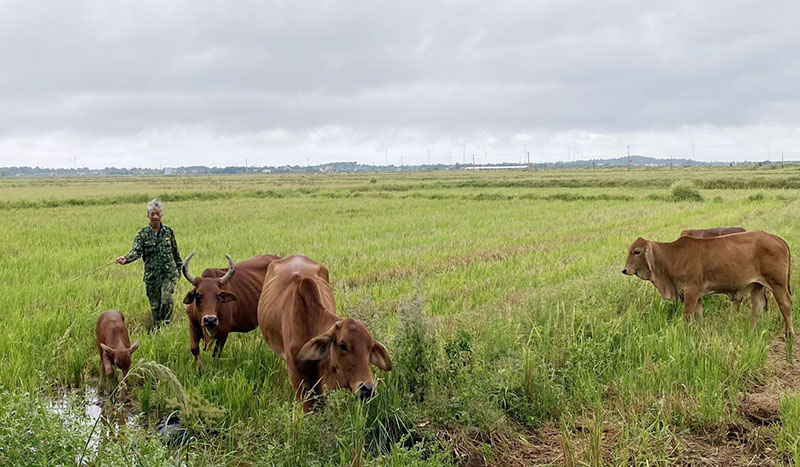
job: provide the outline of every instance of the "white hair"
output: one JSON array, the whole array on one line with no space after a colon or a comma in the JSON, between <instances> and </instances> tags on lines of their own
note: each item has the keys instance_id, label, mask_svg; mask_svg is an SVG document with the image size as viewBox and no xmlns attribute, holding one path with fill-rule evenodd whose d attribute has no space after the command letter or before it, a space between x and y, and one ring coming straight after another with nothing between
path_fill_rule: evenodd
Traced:
<instances>
[{"instance_id":1,"label":"white hair","mask_svg":"<svg viewBox=\"0 0 800 467\"><path fill-rule=\"evenodd\" d=\"M147 213L148 213L155 210L156 211L163 213L163 204L157 199L152 199L147 205Z\"/></svg>"}]
</instances>

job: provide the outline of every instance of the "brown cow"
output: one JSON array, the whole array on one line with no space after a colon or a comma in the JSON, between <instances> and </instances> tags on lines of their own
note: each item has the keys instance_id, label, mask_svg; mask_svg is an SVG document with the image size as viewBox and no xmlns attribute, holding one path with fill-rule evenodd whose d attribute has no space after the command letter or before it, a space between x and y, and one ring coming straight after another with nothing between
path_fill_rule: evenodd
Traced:
<instances>
[{"instance_id":1,"label":"brown cow","mask_svg":"<svg viewBox=\"0 0 800 467\"><path fill-rule=\"evenodd\" d=\"M697 312L702 318L702 297L714 293L734 294L740 298L760 286L771 290L777 302L784 319L787 348L787 358L791 358L791 343L794 335L792 323L792 299L790 291L790 250L783 238L760 231L751 231L707 239L682 237L671 243L660 243L639 238L630 245L623 274L636 276L653 283L664 299L684 302L684 315L689 322ZM765 305L762 294L753 294L752 299L751 323L755 323L755 318Z\"/></svg>"},{"instance_id":2,"label":"brown cow","mask_svg":"<svg viewBox=\"0 0 800 467\"><path fill-rule=\"evenodd\" d=\"M741 227L719 227L721 228L699 229L693 229L683 230L680 235L682 237L687 236L695 238L714 238L720 236L744 232L747 231ZM765 311L768 311L768 305L769 293L767 289L760 285L756 285L751 292L751 297L754 295L763 294L763 297L756 298L763 301ZM732 303L733 309L737 313L743 297L739 296L735 293L729 293L728 296ZM751 316L751 324L755 325L755 317Z\"/></svg>"},{"instance_id":3,"label":"brown cow","mask_svg":"<svg viewBox=\"0 0 800 467\"><path fill-rule=\"evenodd\" d=\"M230 256L225 255L229 265L228 269L222 268L206 268L200 277L193 276L189 271L189 264L194 252L184 260L182 269L184 276L194 287L185 297L183 301L187 306L186 310L189 320L190 350L200 371L205 368L199 354L199 343L201 336L204 341L204 350L208 351L212 338L215 343L212 356L218 358L230 332L249 332L258 326L258 301L267 268L279 256L269 255L256 256L235 265Z\"/></svg>"},{"instance_id":4,"label":"brown cow","mask_svg":"<svg viewBox=\"0 0 800 467\"><path fill-rule=\"evenodd\" d=\"M315 399L324 392L343 387L363 398L371 397L375 391L375 385L370 369L370 363L384 370L391 370L391 360L385 347L373 338L362 322L350 318L344 319L335 314L335 302L328 280L328 272L325 266L303 255L294 255L273 262L268 269L258 307L258 322L267 344L286 361L289 377L297 398L304 401L304 411L310 411Z\"/></svg>"},{"instance_id":5,"label":"brown cow","mask_svg":"<svg viewBox=\"0 0 800 467\"><path fill-rule=\"evenodd\" d=\"M99 316L96 326L96 346L100 356L101 365L100 386L102 388L104 375L109 381L109 394L113 391L114 383L111 379L116 379L114 366L122 370L123 378L127 376L131 362L131 355L139 346L138 340L131 345L128 332L123 315L119 311L111 309L104 312Z\"/></svg>"}]
</instances>

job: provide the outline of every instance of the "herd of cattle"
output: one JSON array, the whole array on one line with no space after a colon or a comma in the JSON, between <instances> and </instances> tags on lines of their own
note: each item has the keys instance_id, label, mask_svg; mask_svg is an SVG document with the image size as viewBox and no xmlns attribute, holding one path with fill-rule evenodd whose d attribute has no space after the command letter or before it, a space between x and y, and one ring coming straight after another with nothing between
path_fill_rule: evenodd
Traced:
<instances>
[{"instance_id":1,"label":"herd of cattle","mask_svg":"<svg viewBox=\"0 0 800 467\"><path fill-rule=\"evenodd\" d=\"M304 401L304 410L308 412L322 392L345 387L358 397L369 398L375 393L375 383L371 373L370 364L388 372L392 366L391 359L385 347L375 339L360 321L337 316L327 268L319 262L302 255L294 255L284 258L272 255L257 256L236 264L227 254L228 268L206 268L198 278L188 270L193 253L184 260L182 271L184 276L194 287L183 300L189 320L190 348L200 371L204 368L199 349L200 339L206 352L214 341L213 357L219 357L230 332L248 332L259 326L267 345L285 360L290 380L297 398ZM129 370L132 352L138 348L138 341L131 345L122 314L114 309L101 314L96 327L97 343L103 374L109 378L110 393L115 365L125 376Z\"/></svg>"},{"instance_id":2,"label":"herd of cattle","mask_svg":"<svg viewBox=\"0 0 800 467\"><path fill-rule=\"evenodd\" d=\"M259 327L268 346L285 360L289 377L297 398L304 401L304 411L310 411L316 398L325 391L343 388L362 398L372 397L376 389L369 364L390 371L392 364L386 348L372 337L361 321L337 317L327 267L301 254L282 258L272 255L257 256L237 264L227 255L228 268L206 268L199 278L188 271L193 252L184 261L182 273L193 286L184 299L189 320L190 347L199 371L204 369L199 347L201 338L206 352L214 340L213 358L220 356L230 332L248 332ZM789 247L782 238L762 231L747 231L738 227L700 230L684 230L676 241L669 243L654 242L639 238L630 245L623 273L652 282L664 299L683 302L685 317L690 322L695 315L702 317L702 297L717 293L728 294L736 311L744 296L751 296L751 325L766 307L771 291L784 318L787 349L787 358L791 359L793 336L790 279L791 260ZM133 353L138 347L138 340L131 345L122 314L114 309L102 313L96 326L97 344L103 374L109 377L109 392L115 365L127 375Z\"/></svg>"}]
</instances>

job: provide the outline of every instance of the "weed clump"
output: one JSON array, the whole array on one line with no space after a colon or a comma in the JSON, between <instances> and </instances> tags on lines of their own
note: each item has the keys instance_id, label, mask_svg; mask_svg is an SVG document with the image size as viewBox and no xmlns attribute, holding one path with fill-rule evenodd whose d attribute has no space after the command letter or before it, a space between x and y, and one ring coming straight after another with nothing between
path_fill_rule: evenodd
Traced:
<instances>
[{"instance_id":1,"label":"weed clump","mask_svg":"<svg viewBox=\"0 0 800 467\"><path fill-rule=\"evenodd\" d=\"M673 202L690 201L695 202L704 200L692 181L688 180L679 180L672 184L670 188L671 194L671 199Z\"/></svg>"},{"instance_id":2,"label":"weed clump","mask_svg":"<svg viewBox=\"0 0 800 467\"><path fill-rule=\"evenodd\" d=\"M423 310L423 298L418 296L414 301L398 310L398 321L395 333L395 352L393 373L395 373L403 390L421 402L430 388L432 382L433 370L436 360L436 353L437 345L432 320L426 316Z\"/></svg>"},{"instance_id":3,"label":"weed clump","mask_svg":"<svg viewBox=\"0 0 800 467\"><path fill-rule=\"evenodd\" d=\"M761 201L765 199L765 195L762 193L758 193L756 194L751 195L748 197L748 201L753 202Z\"/></svg>"}]
</instances>

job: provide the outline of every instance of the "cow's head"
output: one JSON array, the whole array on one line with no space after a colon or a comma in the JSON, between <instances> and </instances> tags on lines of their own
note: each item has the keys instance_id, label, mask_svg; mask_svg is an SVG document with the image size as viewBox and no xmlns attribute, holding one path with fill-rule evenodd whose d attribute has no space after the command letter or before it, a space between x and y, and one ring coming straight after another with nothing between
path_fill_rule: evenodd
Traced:
<instances>
[{"instance_id":1,"label":"cow's head","mask_svg":"<svg viewBox=\"0 0 800 467\"><path fill-rule=\"evenodd\" d=\"M129 370L131 363L131 354L138 348L139 344L137 339L129 348L113 349L105 344L101 343L100 345L102 350L107 356L113 365L120 369L125 377Z\"/></svg>"},{"instance_id":2,"label":"cow's head","mask_svg":"<svg viewBox=\"0 0 800 467\"><path fill-rule=\"evenodd\" d=\"M640 237L635 240L629 248L625 266L622 270L622 273L628 275L635 275L644 280L649 280L652 273L652 265L653 259L652 247L648 241Z\"/></svg>"},{"instance_id":3,"label":"cow's head","mask_svg":"<svg viewBox=\"0 0 800 467\"><path fill-rule=\"evenodd\" d=\"M391 370L392 363L386 348L371 336L364 324L350 317L336 322L324 333L313 338L305 344L297 354L297 360L301 362L320 362L326 360L320 367L322 372L319 376L323 384L330 390L338 388L346 388L358 397L369 398L375 394L376 389L370 366L372 364L385 371ZM316 286L310 279L303 279L300 286L300 293L307 305L321 306Z\"/></svg>"},{"instance_id":4,"label":"cow's head","mask_svg":"<svg viewBox=\"0 0 800 467\"><path fill-rule=\"evenodd\" d=\"M222 286L226 284L233 276L235 272L235 266L231 256L225 255L229 265L227 272L221 278L196 277L191 274L188 268L190 261L195 253L191 253L184 261L182 269L184 277L195 287L185 297L183 302L188 305L194 304L194 309L187 307L191 319L196 319L202 327L210 331L214 331L219 323L220 303L235 301L237 296L230 291L222 290Z\"/></svg>"}]
</instances>

